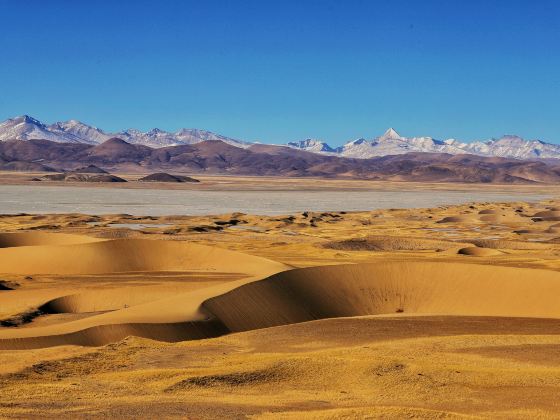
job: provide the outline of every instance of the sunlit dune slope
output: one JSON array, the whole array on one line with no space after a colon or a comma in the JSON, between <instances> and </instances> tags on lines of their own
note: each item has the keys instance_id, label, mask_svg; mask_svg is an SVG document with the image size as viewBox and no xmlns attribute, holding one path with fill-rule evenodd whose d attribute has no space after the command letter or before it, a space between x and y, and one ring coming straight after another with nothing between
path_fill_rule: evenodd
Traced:
<instances>
[{"instance_id":1,"label":"sunlit dune slope","mask_svg":"<svg viewBox=\"0 0 560 420\"><path fill-rule=\"evenodd\" d=\"M7 248L28 246L51 245L71 245L98 242L103 241L103 239L96 238L83 235L77 235L60 233L30 232L17 232L15 233L0 233L0 248Z\"/></svg>"},{"instance_id":2,"label":"sunlit dune slope","mask_svg":"<svg viewBox=\"0 0 560 420\"><path fill-rule=\"evenodd\" d=\"M503 253L499 250L488 248L484 248L473 246L475 247L468 247L462 248L458 250L458 254L462 255L482 257L486 257L500 255Z\"/></svg>"},{"instance_id":3,"label":"sunlit dune slope","mask_svg":"<svg viewBox=\"0 0 560 420\"><path fill-rule=\"evenodd\" d=\"M139 239L119 239L99 242L65 245L43 245L5 248L0 250L0 269L1 273L34 274L95 274L136 272L179 271L209 273L240 273L243 279L191 292L162 297L155 293L150 301L146 301L145 296L136 296L142 290L102 289L59 297L43 302L38 309L40 313L74 313L110 310L104 313L97 314L81 319L53 325L11 329L0 331L0 348L37 348L55 345L73 344L84 345L100 345L119 340L130 335L173 341L219 335L226 332L220 322L199 311L201 303L210 297L224 293L234 287L291 268L274 261L237 252L180 241L159 241ZM130 307L119 305L124 297L133 304L137 301L138 305Z\"/></svg>"},{"instance_id":4,"label":"sunlit dune slope","mask_svg":"<svg viewBox=\"0 0 560 420\"><path fill-rule=\"evenodd\" d=\"M558 318L560 314L560 306L557 298L560 292L560 274L544 270L524 269L468 264L446 263L403 262L396 263L362 264L307 268L280 273L262 281L250 283L204 302L203 307L220 320L232 331L241 331L325 318L398 313L421 314L495 316Z\"/></svg>"},{"instance_id":5,"label":"sunlit dune slope","mask_svg":"<svg viewBox=\"0 0 560 420\"><path fill-rule=\"evenodd\" d=\"M139 239L118 239L93 242L86 237L81 238L86 238L81 244L61 245L54 240L50 243L32 247L14 247L0 249L0 272L20 274L96 274L139 271L168 271L205 270L246 273L253 275L263 273L270 274L269 265L282 265L265 259L213 247L198 245L180 241L158 241ZM59 234L47 235L56 238ZM18 240L13 238L14 244Z\"/></svg>"},{"instance_id":6,"label":"sunlit dune slope","mask_svg":"<svg viewBox=\"0 0 560 420\"><path fill-rule=\"evenodd\" d=\"M546 270L526 269L455 263L393 262L388 263L343 265L307 268L281 272L259 281L247 279L192 292L60 325L5 332L0 336L0 348L31 348L65 344L98 345L131 335L174 341L216 336L228 333L328 318L370 315L421 314L442 315L560 318L560 305L556 302L560 290L560 274ZM50 303L61 310L71 310L73 302L57 301Z\"/></svg>"},{"instance_id":7,"label":"sunlit dune slope","mask_svg":"<svg viewBox=\"0 0 560 420\"><path fill-rule=\"evenodd\" d=\"M39 314L73 314L86 313L86 317L70 318L64 322L34 326L33 320L24 328L13 328L0 331L0 348L36 348L68 344L101 345L132 335L168 341L213 337L229 333L329 318L369 315L438 315L560 318L560 306L556 303L560 291L560 274L554 271L447 262L423 262L401 261L352 264L296 269L265 258L182 241L133 239L98 240L87 236L30 233L2 235L8 247L0 249L0 272L27 276L31 274L78 275L138 272L171 272L240 273L236 280L181 293L154 293L151 299L146 298L144 288L93 289L46 299L38 305ZM463 246L459 242L413 240L394 242L375 238L374 246L421 247ZM502 253L493 249L471 247L463 249L465 254Z\"/></svg>"}]
</instances>

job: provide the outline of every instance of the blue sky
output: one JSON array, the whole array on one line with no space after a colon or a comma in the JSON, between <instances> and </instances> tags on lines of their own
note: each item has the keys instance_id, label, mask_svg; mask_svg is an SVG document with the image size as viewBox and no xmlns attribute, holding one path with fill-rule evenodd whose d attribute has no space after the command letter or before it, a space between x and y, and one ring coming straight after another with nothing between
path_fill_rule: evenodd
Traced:
<instances>
[{"instance_id":1,"label":"blue sky","mask_svg":"<svg viewBox=\"0 0 560 420\"><path fill-rule=\"evenodd\" d=\"M483 139L508 133L560 143L560 1L471 0L365 1L241 1L39 1L0 0L0 120L25 113L49 123L74 118L108 130L161 128L169 131L184 127L208 129L231 137L277 143L309 137L321 138L336 146L352 138L377 136L391 125L403 135L431 135L437 138Z\"/></svg>"}]
</instances>

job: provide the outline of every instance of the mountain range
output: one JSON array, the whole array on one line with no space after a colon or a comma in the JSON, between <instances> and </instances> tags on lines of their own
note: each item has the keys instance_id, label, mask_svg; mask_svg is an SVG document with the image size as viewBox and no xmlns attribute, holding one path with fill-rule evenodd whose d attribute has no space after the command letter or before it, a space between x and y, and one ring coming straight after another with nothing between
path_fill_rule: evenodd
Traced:
<instances>
[{"instance_id":1,"label":"mountain range","mask_svg":"<svg viewBox=\"0 0 560 420\"><path fill-rule=\"evenodd\" d=\"M389 128L383 135L370 139L361 138L350 141L340 147L334 148L319 140L311 139L288 143L288 146L317 153L364 159L381 156L404 154L414 152L460 154L471 154L481 156L489 156L521 159L560 158L560 145L552 144L537 140L526 140L516 135L505 135L498 139L493 139L485 141L463 142L454 139L438 140L428 136L418 137L402 137L393 128Z\"/></svg>"},{"instance_id":2,"label":"mountain range","mask_svg":"<svg viewBox=\"0 0 560 420\"><path fill-rule=\"evenodd\" d=\"M438 140L428 136L418 137L402 137L391 127L383 135L369 139L361 138L350 141L339 147L332 147L320 140L311 139L289 142L284 146L321 155L349 158L366 159L374 157L412 153L442 153L454 155L469 154L480 156L526 159L560 158L560 145L548 143L538 140L526 140L516 135L506 135L498 139L492 139L485 141L463 142L455 139ZM247 148L259 143L254 143L235 139L204 130L196 129L182 129L175 132L169 132L155 128L146 132L134 129L129 129L113 133L73 120L48 125L25 114L0 123L0 141L41 139L61 143L80 143L93 145L100 144L112 138L119 138L131 144L148 146L152 148L161 148L170 146L191 145L210 140L217 140L239 148Z\"/></svg>"},{"instance_id":3,"label":"mountain range","mask_svg":"<svg viewBox=\"0 0 560 420\"><path fill-rule=\"evenodd\" d=\"M131 144L119 138L111 138L100 144L88 144L76 142L56 142L48 140L9 140L0 142L0 170L23 171L27 172L46 171L71 172L88 165L94 165L110 172L125 173L166 172L192 174L209 174L257 176L344 178L398 181L493 183L560 183L560 161L555 159L541 160L523 160L465 154L455 155L443 153L412 153L376 157L368 159L347 158L304 151L284 146L253 144L244 148L228 144L220 140L209 140L191 144L153 148L145 145Z\"/></svg>"},{"instance_id":4,"label":"mountain range","mask_svg":"<svg viewBox=\"0 0 560 420\"><path fill-rule=\"evenodd\" d=\"M196 129L182 129L173 133L168 132L155 128L146 132L135 129L129 129L114 133L109 133L76 120L71 120L64 122L58 122L48 125L28 115L25 115L6 120L0 124L0 141L42 139L62 143L70 143L99 144L111 138L118 137L131 144L145 145L155 148L178 145L192 144L209 140L219 140L240 147L248 147L249 143L219 135L208 131Z\"/></svg>"}]
</instances>

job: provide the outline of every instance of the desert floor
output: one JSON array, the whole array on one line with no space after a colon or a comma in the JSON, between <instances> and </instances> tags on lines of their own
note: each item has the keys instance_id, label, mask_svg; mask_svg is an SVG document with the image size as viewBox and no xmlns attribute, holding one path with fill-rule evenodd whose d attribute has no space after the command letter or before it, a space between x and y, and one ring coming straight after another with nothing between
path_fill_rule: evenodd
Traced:
<instances>
[{"instance_id":1,"label":"desert floor","mask_svg":"<svg viewBox=\"0 0 560 420\"><path fill-rule=\"evenodd\" d=\"M97 183L54 181L44 181L38 182L33 180L50 173L44 172L24 172L0 171L0 185L29 185L68 186L89 188L143 189L150 188L172 190L177 189L181 190L240 191L272 191L276 190L285 191L319 191L323 190L336 191L359 191L363 190L390 191L400 191L404 190L415 191L421 190L440 191L487 191L535 193L549 193L560 194L560 186L552 184L535 183L521 184L473 183L413 182L407 181L365 180L340 178L287 177L251 176L229 175L209 175L197 173L180 173L198 179L201 183L138 182L138 179L151 173L143 171L133 173L115 172L109 170L110 173L125 179L128 183Z\"/></svg>"},{"instance_id":2,"label":"desert floor","mask_svg":"<svg viewBox=\"0 0 560 420\"><path fill-rule=\"evenodd\" d=\"M56 417L243 418L560 418L560 201L549 200L538 203L478 203L429 209L383 210L368 212L302 213L280 216L257 216L237 214L197 217L159 217L60 215L4 215L0 221L0 418Z\"/></svg>"}]
</instances>

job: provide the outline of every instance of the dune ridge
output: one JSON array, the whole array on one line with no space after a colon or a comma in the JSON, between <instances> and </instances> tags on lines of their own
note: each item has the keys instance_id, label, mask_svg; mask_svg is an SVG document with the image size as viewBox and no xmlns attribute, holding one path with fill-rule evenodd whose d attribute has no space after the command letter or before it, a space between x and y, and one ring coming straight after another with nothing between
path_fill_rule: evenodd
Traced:
<instances>
[{"instance_id":1,"label":"dune ridge","mask_svg":"<svg viewBox=\"0 0 560 420\"><path fill-rule=\"evenodd\" d=\"M27 246L52 245L70 245L90 243L104 241L104 239L96 238L90 236L59 233L48 233L36 231L37 232L18 232L0 233L0 249L5 248L13 248Z\"/></svg>"},{"instance_id":2,"label":"dune ridge","mask_svg":"<svg viewBox=\"0 0 560 420\"><path fill-rule=\"evenodd\" d=\"M560 310L556 297L560 291L560 274L545 270L489 266L476 264L417 262L338 265L286 270L262 279L254 277L180 295L52 327L30 328L6 332L0 335L0 348L16 349L45 347L64 344L97 345L132 335L169 341L213 337L232 332L238 332L329 318L375 315L422 315L560 318Z\"/></svg>"},{"instance_id":3,"label":"dune ridge","mask_svg":"<svg viewBox=\"0 0 560 420\"><path fill-rule=\"evenodd\" d=\"M468 245L466 243L431 239L408 237L394 237L388 236L371 235L363 238L355 238L328 242L323 245L326 248L341 250L378 251L438 250L445 250L457 248Z\"/></svg>"},{"instance_id":4,"label":"dune ridge","mask_svg":"<svg viewBox=\"0 0 560 420\"><path fill-rule=\"evenodd\" d=\"M28 237L25 233L20 236L9 236L9 243L23 243L34 246L32 250L17 245L0 249L0 269L3 274L98 274L120 272L153 271L173 271L194 270L231 271L231 266L243 273L252 273L259 274L271 267L281 268L282 264L261 258L213 247L178 241L157 241L138 239L91 240L86 236L71 235L67 243L53 242L35 242L44 237L35 235ZM58 239L59 234L41 234Z\"/></svg>"},{"instance_id":5,"label":"dune ridge","mask_svg":"<svg viewBox=\"0 0 560 420\"><path fill-rule=\"evenodd\" d=\"M461 255L473 256L478 257L489 257L493 256L502 255L502 252L498 250L490 248L486 248L475 246L472 246L459 249L457 253Z\"/></svg>"},{"instance_id":6,"label":"dune ridge","mask_svg":"<svg viewBox=\"0 0 560 420\"><path fill-rule=\"evenodd\" d=\"M220 320L232 331L243 331L326 318L403 313L414 314L560 318L560 308L557 304L557 295L560 291L560 274L544 270L495 267L483 265L450 263L402 262L394 263L362 264L316 267L288 271L274 275L264 280L244 285L225 294L205 301L201 306Z\"/></svg>"},{"instance_id":7,"label":"dune ridge","mask_svg":"<svg viewBox=\"0 0 560 420\"><path fill-rule=\"evenodd\" d=\"M538 203L475 203L426 209L395 209L364 212L298 212L275 217L234 213L213 216L51 215L1 216L0 228L14 233L0 250L0 260L12 273L0 273L0 383L4 403L0 405L0 416L21 418L70 416L90 418L102 415L117 418L155 412L161 417L196 418L299 417L442 417L527 418L557 418L560 387L560 310L557 301L560 277L558 222L533 216L542 211L559 211L557 200ZM458 216L471 220L438 224L443 218ZM57 232L76 235L68 245ZM38 231L42 241L27 241ZM139 232L134 224L153 226ZM120 224L130 224L130 229L114 228ZM19 268L9 258L20 257Z\"/></svg>"},{"instance_id":8,"label":"dune ridge","mask_svg":"<svg viewBox=\"0 0 560 420\"><path fill-rule=\"evenodd\" d=\"M213 319L205 321L182 322L172 323L139 323L103 324L65 333L32 337L19 337L6 339L0 338L0 350L25 350L67 345L90 346L95 347L104 345L122 340L129 336L133 336L168 342L173 342L217 337L230 331L218 320Z\"/></svg>"},{"instance_id":9,"label":"dune ridge","mask_svg":"<svg viewBox=\"0 0 560 420\"><path fill-rule=\"evenodd\" d=\"M141 295L143 291L150 290L149 286L143 290L139 288L110 290L102 289L50 298L37 307L38 313L84 313L96 311L109 311L76 320L55 325L11 329L0 331L0 348L37 348L61 344L95 345L119 340L129 335L154 338L164 336L167 341L175 341L191 337L200 338L223 333L223 327L209 315L199 311L200 303L209 297L223 293L243 283L262 278L291 267L274 261L233 251L181 241L159 241L140 239L99 240L79 235L64 235L44 233L40 236L17 233L6 236L9 247L0 249L0 269L3 274L44 274L69 275L144 272L148 275L160 271L169 272L232 273L232 267L241 275L243 279L187 293L160 293L153 293L149 300ZM122 305L123 300L135 306Z\"/></svg>"}]
</instances>

